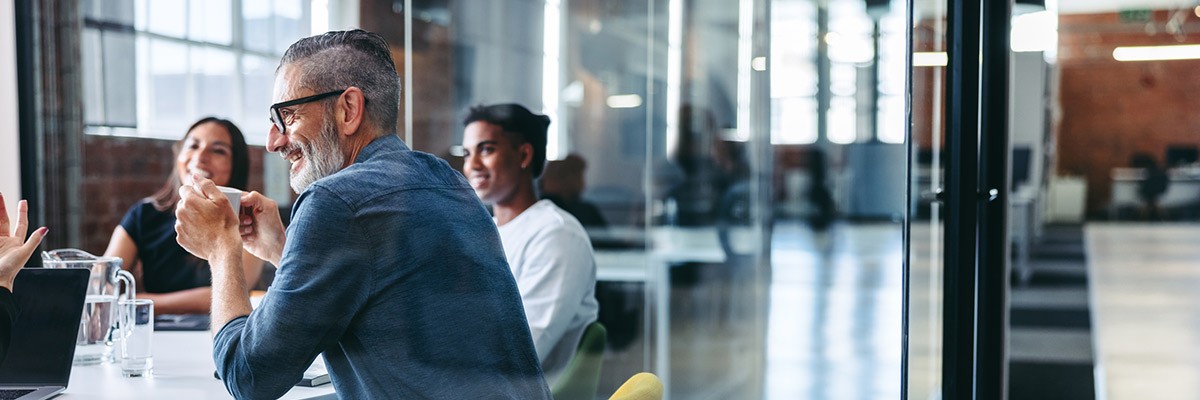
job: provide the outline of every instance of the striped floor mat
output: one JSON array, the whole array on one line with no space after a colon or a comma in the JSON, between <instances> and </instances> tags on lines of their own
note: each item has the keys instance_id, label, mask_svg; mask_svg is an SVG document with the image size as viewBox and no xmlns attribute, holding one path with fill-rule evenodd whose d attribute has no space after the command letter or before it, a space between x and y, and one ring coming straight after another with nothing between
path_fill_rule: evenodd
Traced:
<instances>
[{"instance_id":1,"label":"striped floor mat","mask_svg":"<svg viewBox=\"0 0 1200 400\"><path fill-rule=\"evenodd\" d=\"M1088 282L1082 228L1078 225L1052 225L1045 228L1040 243L1033 246L1030 261L1034 275L1024 284L1014 281L1011 292L1009 399L1047 399L1066 400L1095 398L1090 318L1087 293Z\"/></svg>"}]
</instances>

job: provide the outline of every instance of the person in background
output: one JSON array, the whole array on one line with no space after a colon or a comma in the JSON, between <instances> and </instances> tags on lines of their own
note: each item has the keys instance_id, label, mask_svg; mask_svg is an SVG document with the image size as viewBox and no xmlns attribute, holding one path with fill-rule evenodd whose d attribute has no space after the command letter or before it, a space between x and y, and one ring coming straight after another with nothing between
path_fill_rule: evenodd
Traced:
<instances>
[{"instance_id":1,"label":"person in background","mask_svg":"<svg viewBox=\"0 0 1200 400\"><path fill-rule=\"evenodd\" d=\"M594 227L603 228L607 226L607 222L596 206L583 200L582 196L585 186L586 161L577 154L572 153L562 160L548 161L542 176L538 181L541 191L542 198L552 201L555 205L571 214L585 227Z\"/></svg>"},{"instance_id":2,"label":"person in background","mask_svg":"<svg viewBox=\"0 0 1200 400\"><path fill-rule=\"evenodd\" d=\"M47 228L43 227L39 228L32 233L27 240L23 239L27 230L27 214L28 206L26 201L22 200L18 203L17 222L10 230L10 222L5 201L0 193L0 361L5 359L11 339L13 325L16 319L18 311L12 294L15 289L13 285L17 274L26 263L47 232Z\"/></svg>"},{"instance_id":3,"label":"person in background","mask_svg":"<svg viewBox=\"0 0 1200 400\"><path fill-rule=\"evenodd\" d=\"M573 355L586 327L597 318L598 304L595 298L596 267L588 235L576 218L548 200L538 200L534 180L543 172L549 117L534 114L516 103L473 107L464 120L464 173L480 199L491 205L512 274L516 279L537 352L548 381L554 382Z\"/></svg>"},{"instance_id":4,"label":"person in background","mask_svg":"<svg viewBox=\"0 0 1200 400\"><path fill-rule=\"evenodd\" d=\"M299 195L292 207L291 222L285 232L275 202L255 192L242 195L241 205L253 212L238 219L228 211L228 201L210 180L202 177L181 188L181 200L176 208L178 241L188 251L210 262L213 269L212 329L214 362L228 392L237 398L278 398L299 382L307 366L322 353L338 398L455 398L545 399L550 397L526 322L517 285L507 265L496 228L464 178L441 159L409 149L395 133L400 90L399 80L388 44L380 35L360 30L328 32L297 41L287 49L276 72L267 147L291 162L290 184ZM276 278L258 308L251 310L241 266L243 248L279 266Z\"/></svg>"},{"instance_id":5,"label":"person in background","mask_svg":"<svg viewBox=\"0 0 1200 400\"><path fill-rule=\"evenodd\" d=\"M1137 193L1143 204L1141 212L1143 218L1150 221L1159 221L1162 217L1162 211L1157 203L1169 187L1170 180L1166 170L1159 166L1153 156L1145 153L1135 153L1131 158L1131 167L1144 170L1144 178L1137 182Z\"/></svg>"},{"instance_id":6,"label":"person in background","mask_svg":"<svg viewBox=\"0 0 1200 400\"><path fill-rule=\"evenodd\" d=\"M175 161L173 171L159 191L132 206L115 229L104 255L123 259L123 268L134 274L138 288L138 297L152 299L155 303L156 312L163 314L204 314L209 312L211 300L211 271L208 263L188 253L176 241L174 208L179 200L179 188L195 174L210 179L217 185L246 190L249 173L249 158L247 145L241 131L231 121L210 117L195 122L180 141L174 145ZM247 251L242 253L244 279L252 286L262 272L262 261Z\"/></svg>"}]
</instances>

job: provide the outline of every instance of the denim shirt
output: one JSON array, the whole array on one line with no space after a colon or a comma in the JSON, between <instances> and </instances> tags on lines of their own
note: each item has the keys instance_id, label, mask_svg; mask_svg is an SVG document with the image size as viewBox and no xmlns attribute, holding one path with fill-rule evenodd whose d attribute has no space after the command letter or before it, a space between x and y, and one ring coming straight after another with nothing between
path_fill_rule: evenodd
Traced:
<instances>
[{"instance_id":1,"label":"denim shirt","mask_svg":"<svg viewBox=\"0 0 1200 400\"><path fill-rule=\"evenodd\" d=\"M296 200L278 273L261 305L248 316L229 321L214 338L213 359L229 392L237 398L278 398L290 389L317 355L323 353L335 389L340 398L491 398L536 399L550 397L534 347L514 278L508 267L494 223L462 175L434 156L408 149L396 135L386 135L367 145L351 166L313 183Z\"/></svg>"}]
</instances>

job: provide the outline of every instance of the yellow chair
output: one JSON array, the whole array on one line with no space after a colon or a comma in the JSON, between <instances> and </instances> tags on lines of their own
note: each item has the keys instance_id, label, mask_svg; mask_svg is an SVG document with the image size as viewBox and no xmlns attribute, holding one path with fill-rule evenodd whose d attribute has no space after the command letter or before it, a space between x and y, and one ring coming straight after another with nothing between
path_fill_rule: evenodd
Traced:
<instances>
[{"instance_id":1,"label":"yellow chair","mask_svg":"<svg viewBox=\"0 0 1200 400\"><path fill-rule=\"evenodd\" d=\"M593 322L586 327L575 354L551 389L552 397L556 400L593 400L596 395L607 337L606 329L600 322Z\"/></svg>"},{"instance_id":2,"label":"yellow chair","mask_svg":"<svg viewBox=\"0 0 1200 400\"><path fill-rule=\"evenodd\" d=\"M663 396L663 386L659 378L651 373L643 372L634 375L621 386L617 390L610 398L610 400L661 400Z\"/></svg>"}]
</instances>

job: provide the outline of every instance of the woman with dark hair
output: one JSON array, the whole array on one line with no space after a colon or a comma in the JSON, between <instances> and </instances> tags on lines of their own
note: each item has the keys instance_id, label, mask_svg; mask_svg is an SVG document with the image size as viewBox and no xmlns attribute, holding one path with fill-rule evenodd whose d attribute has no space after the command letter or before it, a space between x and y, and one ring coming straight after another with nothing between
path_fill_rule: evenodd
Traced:
<instances>
[{"instance_id":1,"label":"woman with dark hair","mask_svg":"<svg viewBox=\"0 0 1200 400\"><path fill-rule=\"evenodd\" d=\"M183 139L174 145L175 163L173 171L159 191L132 206L114 231L104 256L120 257L123 261L123 268L134 274L138 288L138 297L152 299L158 312L165 314L209 313L211 299L211 273L208 263L190 254L177 243L175 228L175 206L179 199L178 189L195 174L213 180L217 185L246 190L249 172L248 147L240 130L231 121L210 117L194 122ZM253 287L261 272L262 261L243 251L243 265L247 287Z\"/></svg>"}]
</instances>

